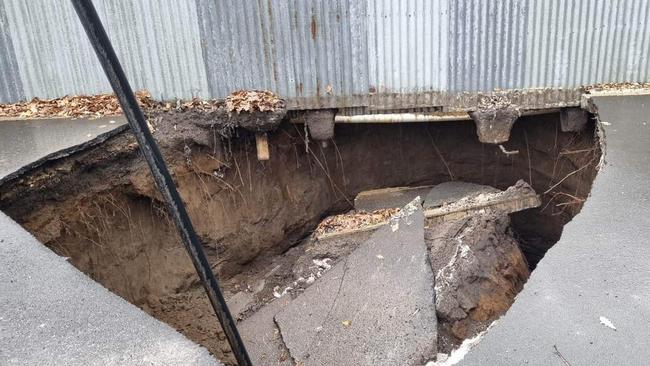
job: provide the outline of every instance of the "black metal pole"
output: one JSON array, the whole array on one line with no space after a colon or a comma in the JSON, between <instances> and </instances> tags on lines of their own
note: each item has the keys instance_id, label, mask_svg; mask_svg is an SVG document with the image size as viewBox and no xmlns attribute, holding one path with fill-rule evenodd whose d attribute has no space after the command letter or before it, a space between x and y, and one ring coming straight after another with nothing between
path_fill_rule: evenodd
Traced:
<instances>
[{"instance_id":1,"label":"black metal pole","mask_svg":"<svg viewBox=\"0 0 650 366\"><path fill-rule=\"evenodd\" d=\"M217 280L206 257L198 238L162 156L147 126L145 118L139 106L103 26L91 0L71 0L80 20L110 83L116 95L143 154L148 164L154 179L167 204L170 213L199 276L206 290L211 303L229 342L239 366L247 366L252 365L221 291Z\"/></svg>"}]
</instances>

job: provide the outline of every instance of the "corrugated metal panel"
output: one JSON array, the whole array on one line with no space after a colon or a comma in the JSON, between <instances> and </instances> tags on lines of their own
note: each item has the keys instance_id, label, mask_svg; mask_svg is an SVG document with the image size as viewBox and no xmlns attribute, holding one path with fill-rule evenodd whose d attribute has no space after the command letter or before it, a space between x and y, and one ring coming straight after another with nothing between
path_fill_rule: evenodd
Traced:
<instances>
[{"instance_id":1,"label":"corrugated metal panel","mask_svg":"<svg viewBox=\"0 0 650 366\"><path fill-rule=\"evenodd\" d=\"M208 97L205 69L200 50L198 24L196 9L193 2L167 0L161 1L120 1L102 0L95 3L128 77L135 89L146 88L157 98L169 99L178 97L187 98L194 96ZM54 97L70 94L89 94L107 92L111 90L70 3L66 1L32 0L3 0L6 9L9 33L12 39L26 97Z\"/></svg>"},{"instance_id":2,"label":"corrugated metal panel","mask_svg":"<svg viewBox=\"0 0 650 366\"><path fill-rule=\"evenodd\" d=\"M517 88L522 85L524 70L524 61L526 57L526 48L524 43L527 32L528 3L524 1L483 1L459 0L452 2L450 13L450 31L448 40L450 52L449 70L450 78L450 91L487 91L497 88Z\"/></svg>"},{"instance_id":3,"label":"corrugated metal panel","mask_svg":"<svg viewBox=\"0 0 650 366\"><path fill-rule=\"evenodd\" d=\"M4 103L19 100L24 98L23 90L13 46L12 40L9 34L7 19L4 3L0 2L0 103Z\"/></svg>"},{"instance_id":4,"label":"corrugated metal panel","mask_svg":"<svg viewBox=\"0 0 650 366\"><path fill-rule=\"evenodd\" d=\"M448 0L436 0L432 1L422 0L368 0L368 42L370 89L377 93L408 93L438 90L446 90L448 60L447 43L449 22L448 21Z\"/></svg>"},{"instance_id":5,"label":"corrugated metal panel","mask_svg":"<svg viewBox=\"0 0 650 366\"><path fill-rule=\"evenodd\" d=\"M134 88L147 88L154 97L164 99L199 97L222 98L237 89L270 89L285 98L291 108L358 107L371 110L433 107L468 108L477 100L477 94L498 89L528 89L520 96L512 95L530 106L557 106L576 103L579 86L603 82L650 81L650 0L488 0L252 0L242 1L208 0L181 1L165 0L94 0ZM0 7L0 66L0 99L5 100L34 96L47 97L105 92L110 90L69 2L46 0L4 0ZM533 91L529 88L549 88L553 90Z\"/></svg>"},{"instance_id":6,"label":"corrugated metal panel","mask_svg":"<svg viewBox=\"0 0 650 366\"><path fill-rule=\"evenodd\" d=\"M525 82L521 87L575 87L587 84L632 81L648 81L650 77L648 58L650 35L650 8L647 1L575 0L576 1L562 0L538 1L528 0L531 9L529 22L530 30L526 39L528 56L525 66L526 73Z\"/></svg>"},{"instance_id":7,"label":"corrugated metal panel","mask_svg":"<svg viewBox=\"0 0 650 366\"><path fill-rule=\"evenodd\" d=\"M366 11L364 2L334 0L252 1L230 2L198 0L199 19L211 95L222 98L237 89L269 89L305 107L320 107L330 104L333 94L344 97L367 93Z\"/></svg>"}]
</instances>

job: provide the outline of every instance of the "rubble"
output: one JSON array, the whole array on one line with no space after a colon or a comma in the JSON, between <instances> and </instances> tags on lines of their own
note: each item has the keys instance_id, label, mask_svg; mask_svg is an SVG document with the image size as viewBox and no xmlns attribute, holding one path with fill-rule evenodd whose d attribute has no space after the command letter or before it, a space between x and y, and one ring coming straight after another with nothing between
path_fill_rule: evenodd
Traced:
<instances>
[{"instance_id":1,"label":"rubble","mask_svg":"<svg viewBox=\"0 0 650 366\"><path fill-rule=\"evenodd\" d=\"M282 338L295 362L304 365L420 365L435 355L436 323L433 286L433 274L427 260L427 253L423 235L423 218L420 200L416 200L401 211L399 228L393 231L390 225L384 226L343 261L334 267L275 316Z\"/></svg>"}]
</instances>

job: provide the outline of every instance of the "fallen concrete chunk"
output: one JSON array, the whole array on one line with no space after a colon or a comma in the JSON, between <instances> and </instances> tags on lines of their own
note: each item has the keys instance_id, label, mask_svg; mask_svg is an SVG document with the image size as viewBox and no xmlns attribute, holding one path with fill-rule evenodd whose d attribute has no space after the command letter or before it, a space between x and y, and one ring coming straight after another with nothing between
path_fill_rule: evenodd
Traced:
<instances>
[{"instance_id":1,"label":"fallen concrete chunk","mask_svg":"<svg viewBox=\"0 0 650 366\"><path fill-rule=\"evenodd\" d=\"M521 179L515 185L510 187L505 191L480 191L474 194L468 194L450 203L437 207L426 209L425 214L427 225L433 225L448 221L453 221L457 220L490 210L505 213L510 213L519 211L530 208L537 207L541 204L540 198L530 186Z\"/></svg>"},{"instance_id":2,"label":"fallen concrete chunk","mask_svg":"<svg viewBox=\"0 0 650 366\"><path fill-rule=\"evenodd\" d=\"M484 193L496 193L501 191L494 187L459 181L452 181L439 184L430 189L425 196L423 207L426 209L434 208L455 202L467 196L475 196Z\"/></svg>"},{"instance_id":3,"label":"fallen concrete chunk","mask_svg":"<svg viewBox=\"0 0 650 366\"><path fill-rule=\"evenodd\" d=\"M281 309L291 303L288 296L273 301L265 306L248 318L240 322L237 326L241 337L244 342L253 365L284 366L289 366L293 365L291 358L286 349L274 320L274 315Z\"/></svg>"},{"instance_id":4,"label":"fallen concrete chunk","mask_svg":"<svg viewBox=\"0 0 650 366\"><path fill-rule=\"evenodd\" d=\"M389 208L399 208L403 207L419 196L423 199L432 187L430 186L423 186L419 187L398 187L379 189L360 192L356 197L354 201L355 210L360 211L371 211Z\"/></svg>"},{"instance_id":5,"label":"fallen concrete chunk","mask_svg":"<svg viewBox=\"0 0 650 366\"><path fill-rule=\"evenodd\" d=\"M423 364L436 353L436 319L434 302L433 275L427 260L427 252L423 236L423 217L419 198L405 207L389 224L381 228L345 260L337 265L275 316L284 342L295 362L304 365L402 365Z\"/></svg>"}]
</instances>

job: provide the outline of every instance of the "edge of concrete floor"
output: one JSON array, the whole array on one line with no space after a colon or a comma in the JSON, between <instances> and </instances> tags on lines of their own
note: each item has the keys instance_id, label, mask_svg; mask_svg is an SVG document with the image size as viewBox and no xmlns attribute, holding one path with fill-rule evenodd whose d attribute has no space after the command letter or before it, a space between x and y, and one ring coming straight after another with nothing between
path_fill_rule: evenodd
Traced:
<instances>
[{"instance_id":1,"label":"edge of concrete floor","mask_svg":"<svg viewBox=\"0 0 650 366\"><path fill-rule=\"evenodd\" d=\"M650 235L650 170L648 166L650 149L650 95L594 97L592 103L597 108L599 128L604 135L603 152L605 163L596 177L590 196L581 211L565 228L560 240L539 263L525 287L509 310L483 337L459 364L464 365L638 365L645 364L650 357L647 341L650 337L650 264L647 260L649 249L644 243Z\"/></svg>"},{"instance_id":2,"label":"edge of concrete floor","mask_svg":"<svg viewBox=\"0 0 650 366\"><path fill-rule=\"evenodd\" d=\"M46 247L6 215L0 212L0 307L0 365L105 365L122 364L175 365L221 365L205 348L194 343L169 326L152 317L91 279Z\"/></svg>"},{"instance_id":3,"label":"edge of concrete floor","mask_svg":"<svg viewBox=\"0 0 650 366\"><path fill-rule=\"evenodd\" d=\"M82 142L73 144L67 147L60 149L53 149L52 152L45 155L33 161L29 162L17 169L3 176L0 175L0 186L5 182L19 177L25 173L42 165L49 161L56 160L66 157L75 153L100 144L112 137L128 129L129 126L123 116L112 117L119 121L120 124L103 133L98 134ZM29 123L26 119L25 123ZM62 118L59 120L66 120Z\"/></svg>"}]
</instances>

